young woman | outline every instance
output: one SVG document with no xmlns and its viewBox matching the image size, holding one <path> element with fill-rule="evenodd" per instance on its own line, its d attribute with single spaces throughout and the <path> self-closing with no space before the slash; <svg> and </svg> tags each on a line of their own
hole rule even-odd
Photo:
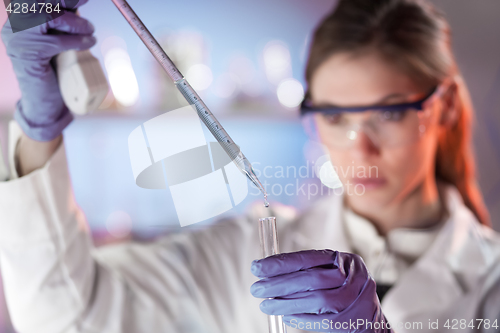
<svg viewBox="0 0 500 333">
<path fill-rule="evenodd" d="M 4 284 L 12 322 L 20 332 L 138 332 L 150 331 L 199 332 L 262 332 L 267 330 L 266 314 L 282 315 L 291 332 L 301 329 L 319 331 L 421 332 L 452 329 L 490 332 L 499 330 L 500 304 L 500 238 L 488 226 L 488 216 L 475 180 L 470 138 L 472 109 L 450 49 L 449 29 L 444 19 L 428 3 L 415 0 L 340 0 L 336 10 L 322 21 L 315 33 L 306 72 L 309 90 L 301 109 L 306 125 L 324 146 L 338 170 L 365 169 L 365 173 L 338 172 L 345 187 L 364 188 L 361 195 L 334 195 L 318 202 L 298 218 L 281 206 L 272 213 L 278 216 L 282 255 L 259 259 L 257 220 L 262 214 L 253 212 L 236 220 L 224 221 L 206 230 L 169 235 L 149 244 L 130 243 L 93 249 L 82 216 L 72 196 L 61 132 L 71 119 L 59 95 L 50 59 L 64 49 L 86 49 L 94 43 L 91 24 L 70 12 L 40 27 L 13 34 L 7 24 L 2 35 L 24 93 L 14 116 L 23 133 L 12 132 L 13 179 L 0 185 L 0 246 Z M 46 35 L 48 28 L 65 31 L 74 35 Z"/>
</svg>

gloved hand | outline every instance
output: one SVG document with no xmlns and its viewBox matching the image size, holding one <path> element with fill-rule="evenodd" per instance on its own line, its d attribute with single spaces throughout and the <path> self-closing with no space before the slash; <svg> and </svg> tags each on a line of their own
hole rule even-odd
<svg viewBox="0 0 500 333">
<path fill-rule="evenodd" d="M 252 274 L 263 279 L 254 283 L 250 289 L 253 296 L 261 298 L 274 298 L 263 301 L 260 306 L 261 310 L 268 315 L 284 315 L 283 320 L 289 326 L 305 330 L 325 332 L 372 332 L 383 333 L 392 332 L 387 326 L 387 322 L 382 312 L 376 292 L 376 286 L 363 261 L 358 255 L 329 250 L 309 250 L 297 252 L 280 254 L 253 261 L 251 268 Z"/>
<path fill-rule="evenodd" d="M 2 30 L 2 39 L 5 45 L 19 83 L 22 95 L 21 100 L 17 103 L 14 117 L 26 135 L 31 138 L 38 141 L 50 141 L 59 136 L 64 128 L 72 121 L 73 117 L 64 103 L 58 87 L 57 76 L 50 62 L 52 58 L 63 51 L 72 50 L 86 50 L 93 46 L 97 40 L 92 36 L 94 29 L 91 23 L 71 12 L 67 12 L 51 21 L 23 31 L 13 33 L 8 19 Z M 57 30 L 68 34 L 51 34 L 52 30 Z M 79 0 L 78 5 L 84 4 L 88 0 Z"/>
</svg>

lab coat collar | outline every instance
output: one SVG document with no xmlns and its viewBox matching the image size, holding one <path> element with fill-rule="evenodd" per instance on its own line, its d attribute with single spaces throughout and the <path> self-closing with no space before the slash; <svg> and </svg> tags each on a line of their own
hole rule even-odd
<svg viewBox="0 0 500 333">
<path fill-rule="evenodd" d="M 444 188 L 444 199 L 449 214 L 447 219 L 430 248 L 404 273 L 384 298 L 382 306 L 388 320 L 392 322 L 405 322 L 417 318 L 424 313 L 435 316 L 430 320 L 439 318 L 439 314 L 459 300 L 470 288 L 477 286 L 480 280 L 490 267 L 495 256 L 489 255 L 490 249 L 486 242 L 483 234 L 484 230 L 470 210 L 464 204 L 460 194 L 456 188 L 447 184 Z"/>
</svg>

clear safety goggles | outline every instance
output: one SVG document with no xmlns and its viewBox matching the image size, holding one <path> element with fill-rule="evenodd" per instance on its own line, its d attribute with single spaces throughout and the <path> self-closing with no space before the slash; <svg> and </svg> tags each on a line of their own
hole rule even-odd
<svg viewBox="0 0 500 333">
<path fill-rule="evenodd" d="M 307 98 L 302 102 L 300 110 L 306 131 L 313 140 L 321 141 L 325 144 L 343 148 L 348 148 L 354 145 L 361 132 L 365 133 L 374 145 L 388 147 L 400 146 L 415 142 L 424 135 L 431 121 L 431 103 L 447 89 L 448 85 L 443 83 L 435 88 L 425 96 L 413 102 L 389 105 L 380 105 L 356 107 L 315 107 Z"/>
</svg>

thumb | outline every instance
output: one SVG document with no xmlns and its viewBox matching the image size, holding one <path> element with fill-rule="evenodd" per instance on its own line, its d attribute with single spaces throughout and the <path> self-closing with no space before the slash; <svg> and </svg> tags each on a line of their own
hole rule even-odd
<svg viewBox="0 0 500 333">
<path fill-rule="evenodd" d="M 52 29 L 72 34 L 91 35 L 94 31 L 94 26 L 87 20 L 71 12 L 66 12 L 65 14 L 50 21 L 47 24 L 48 29 Z"/>
<path fill-rule="evenodd" d="M 58 53 L 70 50 L 77 50 L 80 51 L 89 49 L 96 44 L 96 39 L 94 36 L 72 35 L 59 35 L 57 36 L 53 36 L 56 42 L 57 46 Z"/>
</svg>

